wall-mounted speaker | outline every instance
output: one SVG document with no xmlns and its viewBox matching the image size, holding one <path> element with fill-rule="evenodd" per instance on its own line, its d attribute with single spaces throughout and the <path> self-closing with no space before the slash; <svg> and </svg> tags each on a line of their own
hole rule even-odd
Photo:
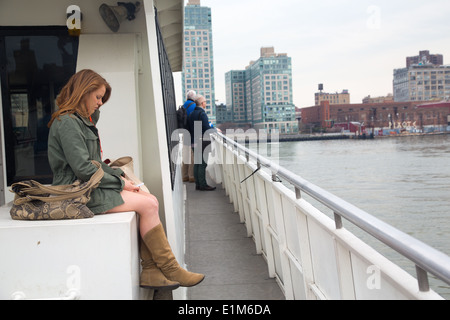
<svg viewBox="0 0 450 320">
<path fill-rule="evenodd" d="M 139 12 L 140 6 L 140 2 L 133 3 L 129 2 L 128 3 L 122 2 L 118 2 L 116 6 L 110 6 L 106 4 L 102 4 L 99 8 L 99 12 L 101 16 L 106 24 L 113 32 L 117 32 L 120 28 L 120 24 L 125 20 L 131 20 L 135 19 L 135 13 Z"/>
</svg>

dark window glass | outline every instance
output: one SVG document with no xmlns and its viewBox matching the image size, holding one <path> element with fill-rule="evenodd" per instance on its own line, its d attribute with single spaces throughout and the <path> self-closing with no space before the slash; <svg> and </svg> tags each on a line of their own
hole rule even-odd
<svg viewBox="0 0 450 320">
<path fill-rule="evenodd" d="M 55 99 L 61 89 L 71 76 L 75 73 L 78 48 L 78 38 L 69 36 L 66 27 L 38 27 L 16 28 L 0 27 L 0 76 L 2 95 L 3 119 L 7 182 L 8 186 L 17 181 L 32 179 L 44 183 L 52 183 L 52 173 L 48 163 L 47 151 L 48 131 L 47 124 L 56 108 Z"/>
</svg>

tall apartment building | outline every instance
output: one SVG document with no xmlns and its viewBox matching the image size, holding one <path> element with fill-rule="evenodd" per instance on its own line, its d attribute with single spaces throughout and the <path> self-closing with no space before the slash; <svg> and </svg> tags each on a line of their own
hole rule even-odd
<svg viewBox="0 0 450 320">
<path fill-rule="evenodd" d="M 269 132 L 276 130 L 281 133 L 293 133 L 298 131 L 298 123 L 295 119 L 295 107 L 293 103 L 292 92 L 292 77 L 291 58 L 284 54 L 276 54 L 273 47 L 261 48 L 261 54 L 259 59 L 250 63 L 245 70 L 239 70 L 229 71 L 226 75 L 226 93 L 227 105 L 231 107 L 233 111 L 233 122 L 242 123 L 249 123 L 256 129 L 265 129 Z"/>
<path fill-rule="evenodd" d="M 428 51 L 421 51 L 419 56 L 406 58 L 407 67 L 394 70 L 393 88 L 394 94 L 394 101 L 398 102 L 411 101 L 425 101 L 450 100 L 450 65 L 442 65 L 443 61 L 442 55 L 430 55 Z"/>
<path fill-rule="evenodd" d="M 249 118 L 251 122 L 251 114 L 250 117 L 247 113 L 246 102 L 245 77 L 245 70 L 228 71 L 225 75 L 226 85 L 226 99 L 227 105 L 231 113 L 231 118 L 233 123 L 240 124 L 245 124 L 249 123 Z"/>
<path fill-rule="evenodd" d="M 182 84 L 184 99 L 189 90 L 195 90 L 198 94 L 202 95 L 206 98 L 207 104 L 206 111 L 211 122 L 215 124 L 216 116 L 215 98 L 214 75 L 213 44 L 212 29 L 211 9 L 207 7 L 202 7 L 199 0 L 189 0 L 185 8 L 184 33 L 184 66 L 182 74 Z"/>
</svg>

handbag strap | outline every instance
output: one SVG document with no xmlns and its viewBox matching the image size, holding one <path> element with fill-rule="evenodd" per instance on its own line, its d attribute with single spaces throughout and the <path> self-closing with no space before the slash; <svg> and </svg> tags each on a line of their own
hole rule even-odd
<svg viewBox="0 0 450 320">
<path fill-rule="evenodd" d="M 54 202 L 63 200 L 72 199 L 81 196 L 91 189 L 96 188 L 100 182 L 104 174 L 103 170 L 100 163 L 92 159 L 92 163 L 98 168 L 96 172 L 92 175 L 89 181 L 83 185 L 79 190 L 75 191 L 66 190 L 62 190 L 61 186 L 46 186 L 34 181 L 35 187 L 24 187 L 22 193 L 29 193 L 22 198 L 17 198 L 14 200 L 15 204 L 20 204 L 34 200 L 39 200 L 47 202 Z M 43 193 L 53 194 L 53 196 L 38 196 Z M 11 192 L 15 192 L 12 189 Z"/>
<path fill-rule="evenodd" d="M 75 193 L 79 194 L 78 193 L 82 191 L 84 191 L 84 192 L 89 189 L 97 187 L 98 184 L 103 177 L 104 173 L 100 163 L 94 160 L 91 160 L 93 164 L 97 167 L 97 171 L 92 175 L 90 179 L 80 190 L 75 192 L 70 190 L 66 190 L 65 187 L 67 186 L 46 186 L 38 183 L 36 184 L 39 184 L 39 190 L 46 191 L 46 193 L 50 193 L 62 195 L 72 195 Z"/>
</svg>

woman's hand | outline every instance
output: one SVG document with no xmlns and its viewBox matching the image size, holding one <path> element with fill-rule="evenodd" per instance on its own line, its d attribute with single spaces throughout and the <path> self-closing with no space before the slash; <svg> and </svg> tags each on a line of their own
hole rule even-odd
<svg viewBox="0 0 450 320">
<path fill-rule="evenodd" d="M 123 190 L 132 191 L 132 192 L 136 192 L 140 191 L 140 189 L 139 187 L 134 185 L 134 182 L 131 181 L 127 179 L 122 177 L 125 183 Z"/>
</svg>

